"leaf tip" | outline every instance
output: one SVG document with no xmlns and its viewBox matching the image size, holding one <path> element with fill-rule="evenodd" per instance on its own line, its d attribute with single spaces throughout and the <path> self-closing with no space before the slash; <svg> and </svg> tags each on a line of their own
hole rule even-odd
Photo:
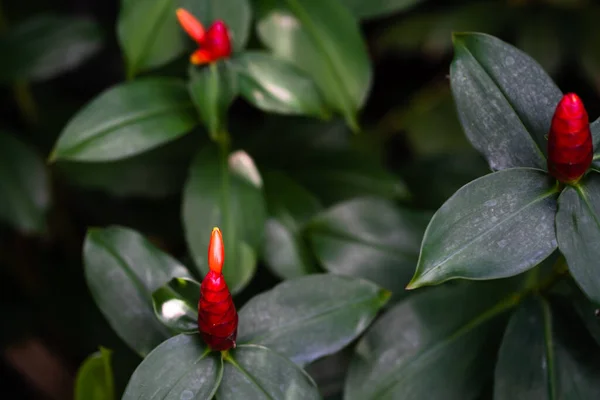
<svg viewBox="0 0 600 400">
<path fill-rule="evenodd" d="M 50 164 L 54 163 L 57 159 L 57 150 L 55 149 L 53 149 L 47 158 L 47 163 Z"/>
</svg>

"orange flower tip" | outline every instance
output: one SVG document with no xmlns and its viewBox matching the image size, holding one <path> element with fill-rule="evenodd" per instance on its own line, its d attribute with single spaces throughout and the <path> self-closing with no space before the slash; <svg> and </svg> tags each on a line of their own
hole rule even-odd
<svg viewBox="0 0 600 400">
<path fill-rule="evenodd" d="M 198 43 L 200 43 L 204 40 L 205 36 L 205 30 L 203 26 L 191 13 L 186 10 L 182 8 L 177 8 L 176 13 L 177 17 L 181 26 L 192 39 Z"/>
<path fill-rule="evenodd" d="M 214 57 L 206 50 L 202 49 L 200 49 L 196 51 L 190 56 L 190 62 L 194 65 L 201 65 L 206 64 L 212 61 Z"/>
<path fill-rule="evenodd" d="M 208 258 L 209 269 L 216 273 L 221 273 L 224 262 L 224 247 L 223 240 L 221 232 L 219 228 L 215 227 L 212 231 L 210 241 L 209 243 Z"/>
</svg>

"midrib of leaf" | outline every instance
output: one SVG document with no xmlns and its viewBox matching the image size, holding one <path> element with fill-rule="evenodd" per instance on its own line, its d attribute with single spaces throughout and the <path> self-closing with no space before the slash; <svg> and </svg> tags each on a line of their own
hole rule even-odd
<svg viewBox="0 0 600 400">
<path fill-rule="evenodd" d="M 140 111 L 136 113 L 132 113 L 120 118 L 106 123 L 91 131 L 87 138 L 62 151 L 63 156 L 72 154 L 85 147 L 90 143 L 102 138 L 116 130 L 135 122 L 139 122 L 160 116 L 176 110 L 184 110 L 195 107 L 189 102 L 183 102 L 149 110 Z M 57 149 L 52 153 L 58 153 Z"/>
<path fill-rule="evenodd" d="M 545 351 L 547 370 L 547 383 L 549 400 L 553 400 L 556 399 L 556 385 L 555 381 L 556 377 L 555 366 L 555 360 L 553 343 L 552 324 L 552 318 L 549 306 L 547 302 L 544 298 L 540 298 L 540 305 L 542 309 L 544 329 L 544 337 Z"/>
<path fill-rule="evenodd" d="M 287 332 L 296 330 L 310 322 L 318 321 L 336 312 L 341 309 L 347 308 L 351 308 L 379 299 L 379 296 L 368 295 L 360 298 L 355 301 L 347 303 L 342 303 L 325 309 L 315 314 L 297 320 L 290 324 L 269 331 L 263 334 L 255 336 L 241 343 L 244 344 L 256 344 L 260 341 L 264 341 L 266 339 L 270 339 L 274 337 L 278 337 Z"/>
<path fill-rule="evenodd" d="M 322 58 L 329 67 L 332 72 L 332 76 L 341 99 L 343 111 L 347 119 L 354 121 L 354 108 L 350 100 L 352 97 L 349 92 L 345 90 L 345 86 L 337 72 L 336 64 L 332 58 L 328 48 L 319 40 L 320 34 L 312 22 L 308 14 L 297 0 L 285 0 L 285 1 L 292 12 L 298 17 L 308 33 L 312 41 L 322 53 Z"/>
<path fill-rule="evenodd" d="M 445 258 L 439 263 L 428 270 L 419 277 L 419 280 L 439 269 L 443 265 L 470 246 L 479 241 L 489 233 L 521 213 L 526 209 L 533 205 L 550 197 L 557 193 L 557 188 L 553 188 L 552 190 L 534 199 L 499 222 L 473 238 Z"/>
<path fill-rule="evenodd" d="M 498 82 L 480 62 L 477 59 L 468 48 L 463 41 L 462 46 L 461 46 L 482 70 L 486 75 L 495 85 L 495 86 L 502 96 L 506 101 L 512 111 L 523 128 L 528 134 L 530 141 L 533 142 L 535 148 L 543 161 L 547 160 L 545 156 L 539 145 L 532 134 L 526 126 L 522 120 L 520 115 L 516 111 L 510 101 L 508 96 L 499 84 Z M 545 163 L 542 163 L 541 169 L 545 167 Z"/>
<path fill-rule="evenodd" d="M 109 393 L 110 398 L 105 400 L 113 400 L 115 395 L 114 382 L 114 378 L 112 373 L 111 364 L 111 352 L 102 348 L 100 350 L 103 365 L 103 369 L 105 376 L 105 381 L 106 389 Z"/>
<path fill-rule="evenodd" d="M 455 331 L 455 332 L 435 345 L 425 350 L 418 353 L 407 362 L 389 370 L 387 376 L 382 382 L 381 388 L 370 398 L 375 400 L 385 398 L 385 395 L 403 380 L 402 378 L 394 382 L 394 377 L 402 377 L 401 370 L 416 364 L 422 361 L 426 361 L 429 357 L 433 357 L 440 350 L 452 343 L 479 326 L 515 306 L 520 302 L 520 295 L 514 294 L 505 298 L 480 314 Z"/>
<path fill-rule="evenodd" d="M 207 347 L 201 356 L 194 361 L 186 370 L 172 385 L 169 390 L 162 398 L 163 399 L 167 398 L 180 381 L 191 373 L 196 372 L 194 367 L 202 360 L 212 351 Z M 222 370 L 223 364 L 221 358 L 221 362 L 216 382 L 215 387 L 212 392 L 213 395 L 219 387 L 223 372 Z M 156 393 L 149 399 L 151 400 L 155 399 Z M 209 396 L 208 399 L 212 398 L 212 396 Z"/>
<path fill-rule="evenodd" d="M 250 381 L 253 384 L 269 399 L 272 400 L 276 400 L 262 387 L 258 381 L 238 364 L 236 360 L 232 357 L 227 357 L 226 360 L 228 362 Z"/>
<path fill-rule="evenodd" d="M 149 34 L 144 36 L 148 39 L 144 41 L 136 61 L 132 61 L 127 71 L 128 79 L 133 79 L 138 71 L 137 72 L 138 66 L 142 64 L 149 51 L 154 43 L 157 34 L 160 30 L 160 25 L 166 21 L 167 13 L 172 6 L 171 0 L 160 0 L 159 4 L 163 6 L 159 10 L 157 17 L 150 26 Z"/>
</svg>

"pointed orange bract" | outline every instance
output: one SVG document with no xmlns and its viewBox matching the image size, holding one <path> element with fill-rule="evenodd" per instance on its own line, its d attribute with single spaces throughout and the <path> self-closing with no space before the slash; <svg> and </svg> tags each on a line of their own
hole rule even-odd
<svg viewBox="0 0 600 400">
<path fill-rule="evenodd" d="M 224 262 L 224 249 L 223 240 L 221 232 L 219 228 L 216 227 L 212 229 L 211 238 L 209 243 L 208 258 L 209 269 L 216 273 L 221 273 Z"/>
<path fill-rule="evenodd" d="M 203 41 L 205 36 L 205 30 L 203 26 L 193 15 L 183 8 L 179 8 L 176 12 L 178 20 L 182 27 L 191 38 L 195 41 L 199 43 Z"/>
</svg>

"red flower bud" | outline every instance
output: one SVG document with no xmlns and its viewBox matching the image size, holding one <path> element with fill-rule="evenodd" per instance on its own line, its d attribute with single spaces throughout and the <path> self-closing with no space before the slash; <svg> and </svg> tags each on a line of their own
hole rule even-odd
<svg viewBox="0 0 600 400">
<path fill-rule="evenodd" d="M 191 38 L 198 44 L 199 48 L 190 57 L 190 62 L 197 65 L 218 61 L 220 59 L 229 57 L 231 53 L 231 42 L 228 29 L 224 22 L 220 20 L 215 21 L 206 32 L 203 26 L 192 14 L 181 8 L 177 10 L 177 17 L 182 27 Z"/>
<path fill-rule="evenodd" d="M 563 96 L 556 109 L 548 137 L 548 167 L 550 174 L 563 183 L 575 183 L 581 178 L 591 165 L 593 154 L 593 147 L 587 112 L 580 98 L 575 93 L 570 93 Z"/>
<path fill-rule="evenodd" d="M 210 348 L 217 351 L 227 350 L 234 347 L 237 334 L 238 316 L 232 297 L 221 272 L 224 261 L 224 249 L 222 236 L 219 228 L 214 228 L 211 237 L 208 255 L 209 271 L 201 284 L 198 311 L 198 326 L 203 338 Z"/>
</svg>

